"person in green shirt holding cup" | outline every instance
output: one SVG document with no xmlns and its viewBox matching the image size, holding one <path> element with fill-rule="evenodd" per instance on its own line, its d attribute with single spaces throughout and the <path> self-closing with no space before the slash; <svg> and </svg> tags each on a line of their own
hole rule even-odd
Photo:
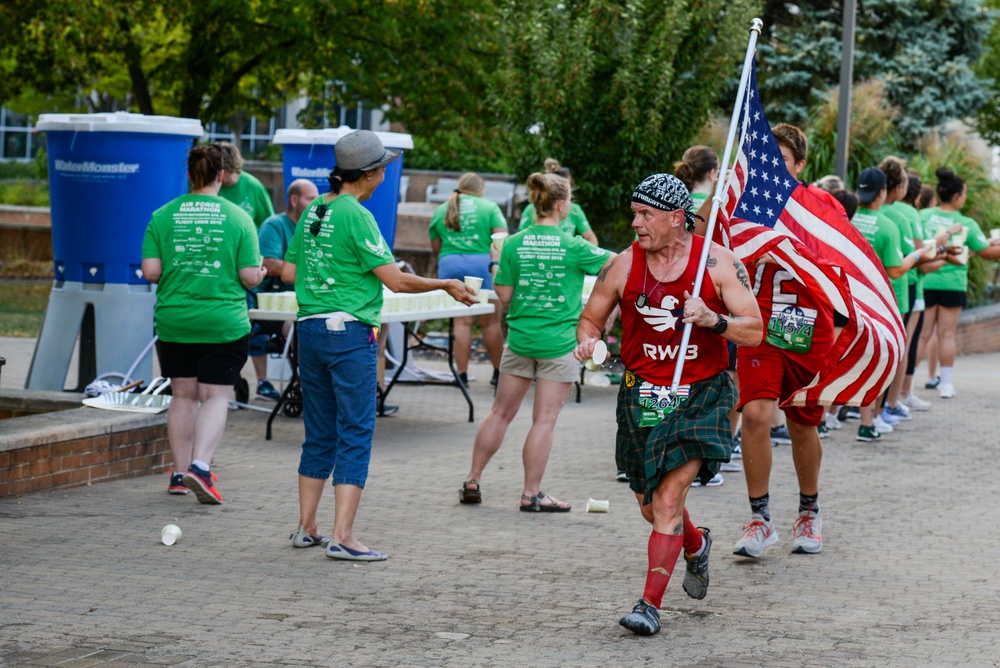
<svg viewBox="0 0 1000 668">
<path fill-rule="evenodd" d="M 384 285 L 394 292 L 417 293 L 440 289 L 466 305 L 479 304 L 474 291 L 461 281 L 429 279 L 401 272 L 372 214 L 361 205 L 385 179 L 385 167 L 402 152 L 385 148 L 375 133 L 359 129 L 346 135 L 335 144 L 336 165 L 330 176 L 330 191 L 312 202 L 299 220 L 281 270 L 282 281 L 294 283 L 298 305 L 296 333 L 299 341 L 299 371 L 303 397 L 304 441 L 298 470 L 300 516 L 299 527 L 291 536 L 294 547 L 324 546 L 326 557 L 337 560 L 380 561 L 387 558 L 384 553 L 366 547 L 354 534 L 354 521 L 368 473 L 376 415 L 377 335 L 381 320 Z M 332 473 L 335 492 L 335 516 L 331 538 L 318 535 L 317 513 L 325 483 Z"/>
<path fill-rule="evenodd" d="M 190 193 L 171 201 L 153 213 L 142 244 L 142 272 L 145 279 L 157 285 L 154 321 L 161 372 L 171 380 L 172 398 L 167 414 L 168 435 L 174 462 L 167 492 L 181 495 L 193 491 L 201 503 L 217 505 L 224 502 L 209 469 L 225 427 L 232 390 L 248 357 L 250 328 L 245 292 L 258 285 L 266 275 L 259 252 L 257 234 L 252 220 L 241 208 L 218 196 L 225 175 L 222 152 L 216 145 L 192 147 L 188 157 L 188 174 L 192 189 Z"/>
<path fill-rule="evenodd" d="M 551 173 L 534 173 L 527 180 L 529 199 L 538 214 L 535 224 L 507 238 L 501 249 L 492 248 L 490 268 L 495 273 L 494 288 L 502 303 L 509 306 L 508 322 L 508 341 L 500 365 L 500 378 L 493 406 L 476 434 L 470 471 L 459 493 L 461 503 L 481 503 L 480 479 L 486 466 L 502 444 L 507 428 L 517 413 L 528 390 L 535 384 L 532 426 L 523 447 L 524 485 L 519 508 L 525 512 L 567 512 L 571 507 L 541 490 L 542 479 L 552 447 L 555 423 L 573 382 L 579 377 L 580 365 L 573 353 L 576 346 L 576 327 L 582 308 L 583 279 L 585 274 L 596 275 L 609 263 L 614 254 L 593 245 L 582 238 L 568 235 L 559 226 L 571 211 L 571 185 L 567 178 Z"/>
<path fill-rule="evenodd" d="M 958 319 L 965 305 L 968 285 L 968 260 L 970 252 L 990 260 L 1000 258 L 1000 240 L 988 240 L 977 222 L 961 213 L 967 198 L 966 183 L 950 169 L 942 167 L 934 171 L 939 181 L 936 188 L 940 206 L 920 210 L 925 232 L 930 237 L 946 230 L 950 235 L 947 257 L 925 265 L 924 290 L 926 306 L 924 329 L 921 334 L 918 356 L 922 354 L 932 333 L 937 330 L 941 382 L 938 388 L 940 398 L 954 398 L 953 377 Z"/>
</svg>

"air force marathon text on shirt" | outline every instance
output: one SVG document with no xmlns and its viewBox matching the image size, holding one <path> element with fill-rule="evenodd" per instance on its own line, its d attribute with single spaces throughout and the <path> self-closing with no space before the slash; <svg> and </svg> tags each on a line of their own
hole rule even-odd
<svg viewBox="0 0 1000 668">
<path fill-rule="evenodd" d="M 225 227 L 226 215 L 221 211 L 221 202 L 203 201 L 190 201 L 181 203 L 173 218 L 174 223 L 172 240 L 175 246 L 174 250 L 178 255 L 173 258 L 173 265 L 183 273 L 215 277 L 221 276 L 222 263 L 218 259 L 212 260 L 210 256 L 219 252 L 225 243 Z"/>
</svg>

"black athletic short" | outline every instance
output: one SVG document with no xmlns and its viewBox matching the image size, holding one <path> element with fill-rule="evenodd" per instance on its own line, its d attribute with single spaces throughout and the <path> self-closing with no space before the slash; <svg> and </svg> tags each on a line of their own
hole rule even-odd
<svg viewBox="0 0 1000 668">
<path fill-rule="evenodd" d="M 162 374 L 169 378 L 196 378 L 199 383 L 230 386 L 234 385 L 239 378 L 248 356 L 249 334 L 235 341 L 224 343 L 175 343 L 158 340 L 156 346 Z"/>
<path fill-rule="evenodd" d="M 939 306 L 947 308 L 964 308 L 967 303 L 967 295 L 964 291 L 925 289 L 924 292 L 925 305 L 929 308 L 933 306 Z"/>
</svg>

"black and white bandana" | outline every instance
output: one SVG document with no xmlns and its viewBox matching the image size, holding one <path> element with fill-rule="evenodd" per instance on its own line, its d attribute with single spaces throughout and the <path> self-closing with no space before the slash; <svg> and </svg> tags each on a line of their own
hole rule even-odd
<svg viewBox="0 0 1000 668">
<path fill-rule="evenodd" d="M 688 230 L 693 229 L 695 216 L 693 210 L 693 201 L 686 187 L 680 179 L 670 174 L 658 173 L 647 177 L 636 187 L 632 195 L 632 201 L 637 202 L 659 209 L 669 211 L 684 209 Z"/>
</svg>

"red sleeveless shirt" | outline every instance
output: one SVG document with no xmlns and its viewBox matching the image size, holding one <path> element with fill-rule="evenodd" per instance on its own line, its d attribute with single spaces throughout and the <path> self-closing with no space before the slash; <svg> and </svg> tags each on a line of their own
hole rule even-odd
<svg viewBox="0 0 1000 668">
<path fill-rule="evenodd" d="M 688 264 L 680 278 L 675 281 L 658 283 L 647 269 L 645 252 L 635 241 L 632 246 L 633 260 L 621 303 L 623 330 L 621 354 L 625 367 L 647 381 L 659 385 L 670 385 L 672 381 L 683 332 L 683 315 L 684 291 L 693 292 L 698 263 L 705 240 L 702 236 L 692 235 L 692 244 Z M 689 384 L 715 376 L 728 367 L 727 340 L 705 328 L 695 325 L 692 329 L 681 379 L 681 384 Z M 715 287 L 706 267 L 700 296 L 708 308 L 723 315 L 729 313 L 716 293 Z M 641 307 L 636 303 L 642 304 L 641 295 L 645 295 L 645 302 Z"/>
</svg>

